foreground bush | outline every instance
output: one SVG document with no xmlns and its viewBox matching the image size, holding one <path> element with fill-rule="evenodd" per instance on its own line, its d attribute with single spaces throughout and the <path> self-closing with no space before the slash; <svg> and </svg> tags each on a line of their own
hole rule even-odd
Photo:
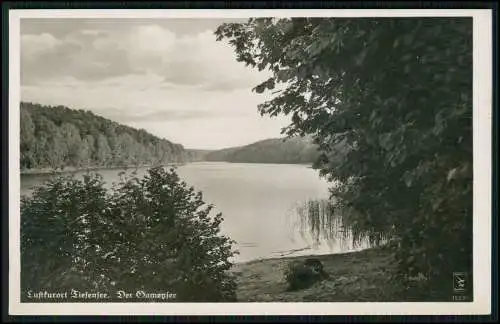
<svg viewBox="0 0 500 324">
<path fill-rule="evenodd" d="M 201 192 L 196 192 L 180 179 L 173 169 L 167 170 L 161 167 L 150 169 L 143 178 L 123 178 L 108 192 L 100 175 L 86 175 L 82 181 L 68 176 L 57 177 L 36 190 L 30 198 L 23 198 L 21 205 L 21 271 L 22 291 L 70 290 L 110 292 L 112 300 L 116 298 L 115 291 L 169 292 L 176 295 L 175 301 L 232 301 L 236 299 L 234 278 L 226 272 L 231 266 L 230 257 L 234 255 L 231 239 L 220 234 L 221 214 L 210 215 L 213 206 L 204 204 Z"/>
<path fill-rule="evenodd" d="M 305 259 L 304 262 L 289 262 L 284 272 L 284 276 L 285 280 L 288 284 L 288 290 L 292 291 L 294 290 L 306 288 L 310 286 L 316 282 L 329 277 L 328 273 L 324 271 L 322 263 L 318 259 L 314 258 Z"/>
</svg>

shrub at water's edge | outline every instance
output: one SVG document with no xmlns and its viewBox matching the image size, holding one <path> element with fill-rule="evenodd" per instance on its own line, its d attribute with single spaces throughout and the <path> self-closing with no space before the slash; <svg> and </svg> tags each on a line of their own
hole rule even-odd
<svg viewBox="0 0 500 324">
<path fill-rule="evenodd" d="M 236 253 L 232 247 L 233 241 L 220 234 L 221 214 L 211 215 L 213 205 L 204 205 L 201 192 L 196 192 L 178 177 L 174 169 L 150 168 L 144 178 L 123 177 L 110 191 L 106 190 L 101 175 L 88 173 L 81 181 L 67 175 L 56 177 L 34 191 L 32 197 L 21 199 L 21 275 L 22 301 L 26 301 L 27 291 L 68 291 L 72 289 L 91 292 L 110 292 L 110 299 L 97 301 L 118 301 L 113 292 L 121 290 L 127 291 L 168 292 L 175 295 L 175 301 L 188 302 L 236 301 L 234 277 L 227 271 L 232 265 L 230 258 Z M 128 301 L 139 301 L 133 298 Z"/>
</svg>

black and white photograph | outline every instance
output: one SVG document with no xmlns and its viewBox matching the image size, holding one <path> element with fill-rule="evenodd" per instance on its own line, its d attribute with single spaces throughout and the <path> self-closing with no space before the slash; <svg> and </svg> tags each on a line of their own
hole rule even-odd
<svg viewBox="0 0 500 324">
<path fill-rule="evenodd" d="M 359 10 L 289 11 L 229 10 L 213 12 L 162 10 L 35 10 L 11 12 L 9 48 L 10 250 L 10 307 L 21 314 L 85 314 L 100 313 L 128 314 L 136 312 L 162 314 L 190 312 L 201 313 L 311 312 L 330 313 L 417 313 L 490 314 L 491 285 L 491 10 L 399 10 Z"/>
</svg>

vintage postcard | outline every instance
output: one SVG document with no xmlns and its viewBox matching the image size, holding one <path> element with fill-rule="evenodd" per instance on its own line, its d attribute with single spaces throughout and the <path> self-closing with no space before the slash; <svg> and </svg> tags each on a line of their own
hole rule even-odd
<svg viewBox="0 0 500 324">
<path fill-rule="evenodd" d="M 344 315 L 485 315 L 491 313 L 491 216 L 492 13 L 487 10 L 10 10 L 9 15 L 9 77 L 10 235 L 9 309 L 10 315 Z"/>
</svg>

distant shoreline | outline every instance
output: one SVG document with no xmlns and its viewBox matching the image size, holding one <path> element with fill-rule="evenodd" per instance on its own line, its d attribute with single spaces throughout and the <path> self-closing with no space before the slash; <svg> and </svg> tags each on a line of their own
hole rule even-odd
<svg viewBox="0 0 500 324">
<path fill-rule="evenodd" d="M 114 170 L 121 169 L 126 170 L 138 168 L 149 168 L 155 165 L 142 165 L 138 166 L 134 165 L 129 166 L 98 166 L 81 168 L 75 167 L 66 167 L 62 169 L 45 168 L 29 169 L 21 170 L 20 173 L 22 175 L 44 175 L 53 173 L 58 174 L 87 171 L 106 170 Z M 196 163 L 217 163 L 244 164 L 263 164 L 286 165 L 301 165 L 309 168 L 313 168 L 311 163 L 283 163 L 261 162 L 242 162 L 220 161 L 193 161 L 191 162 L 175 163 L 171 163 L 160 165 L 165 167 L 172 166 L 179 166 L 187 164 Z"/>
<path fill-rule="evenodd" d="M 207 160 L 203 161 L 196 161 L 199 162 L 205 162 L 212 163 L 221 162 L 235 164 L 264 164 L 283 165 L 299 165 L 306 166 L 310 168 L 312 168 L 313 164 L 313 162 L 302 163 L 295 163 L 287 162 L 289 163 L 279 162 L 265 162 L 245 161 L 233 161 L 213 160 Z"/>
<path fill-rule="evenodd" d="M 159 165 L 141 165 L 139 166 L 135 165 L 130 166 L 110 166 L 108 167 L 104 166 L 84 167 L 86 168 L 78 167 L 66 167 L 62 169 L 45 168 L 31 169 L 21 170 L 20 173 L 22 175 L 43 175 L 55 173 L 55 174 L 59 174 L 77 172 L 87 171 L 106 170 L 114 170 L 121 169 L 126 170 L 138 168 L 149 168 L 155 166 L 161 166 Z M 165 167 L 172 166 L 176 166 L 183 165 L 186 163 L 171 163 L 167 164 L 160 165 Z"/>
</svg>

